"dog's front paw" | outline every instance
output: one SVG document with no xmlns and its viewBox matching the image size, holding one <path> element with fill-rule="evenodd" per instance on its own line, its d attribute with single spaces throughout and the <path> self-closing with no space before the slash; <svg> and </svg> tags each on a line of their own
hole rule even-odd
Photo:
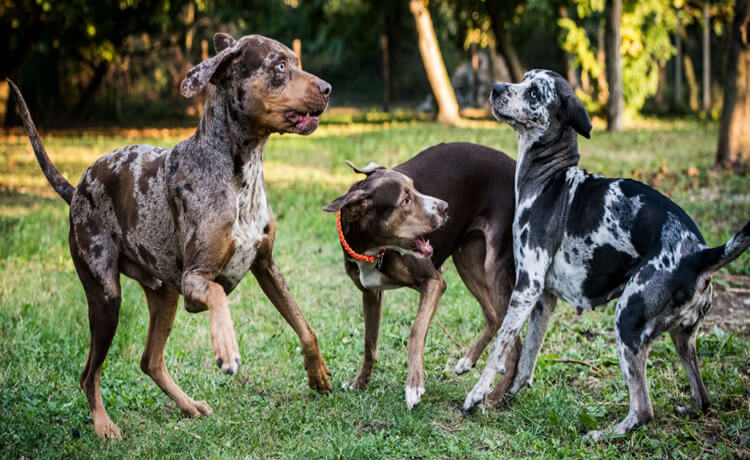
<svg viewBox="0 0 750 460">
<path fill-rule="evenodd" d="M 342 384 L 342 389 L 347 390 L 357 390 L 364 389 L 368 385 L 369 381 L 369 377 L 370 376 L 366 377 L 358 373 L 352 380 L 347 381 Z"/>
<path fill-rule="evenodd" d="M 470 358 L 465 356 L 460 359 L 456 365 L 454 370 L 457 375 L 463 374 L 469 371 L 473 367 L 473 363 L 472 363 Z"/>
<path fill-rule="evenodd" d="M 217 365 L 224 374 L 231 375 L 237 373 L 241 360 L 239 349 L 232 321 L 230 317 L 223 317 L 212 318 L 211 323 L 211 337 L 214 354 L 214 358 Z"/>
<path fill-rule="evenodd" d="M 121 440 L 122 437 L 120 428 L 112 422 L 110 418 L 106 415 L 99 417 L 94 417 L 93 421 L 94 423 L 94 429 L 101 442 L 103 442 L 109 439 L 114 439 Z"/>
<path fill-rule="evenodd" d="M 206 416 L 207 417 L 213 415 L 213 409 L 204 401 L 194 401 L 191 399 L 184 405 L 179 408 L 184 416 L 194 418 L 202 416 Z"/>
<path fill-rule="evenodd" d="M 606 436 L 606 432 L 602 430 L 591 430 L 586 433 L 583 437 L 583 441 L 587 443 L 595 443 L 602 439 Z"/>
<path fill-rule="evenodd" d="M 480 381 L 469 393 L 466 398 L 462 408 L 464 415 L 468 414 L 469 412 L 479 404 L 483 402 L 485 397 L 490 393 L 490 389 L 486 386 Z"/>
<path fill-rule="evenodd" d="M 308 379 L 308 386 L 319 393 L 323 393 L 323 394 L 331 392 L 332 387 L 329 378 L 330 373 L 325 362 L 319 354 L 317 356 L 309 358 L 305 357 L 305 368 L 307 369 Z"/>
<path fill-rule="evenodd" d="M 405 391 L 405 397 L 406 403 L 408 408 L 411 409 L 421 401 L 421 398 L 425 391 L 424 387 L 414 387 L 406 386 Z"/>
</svg>

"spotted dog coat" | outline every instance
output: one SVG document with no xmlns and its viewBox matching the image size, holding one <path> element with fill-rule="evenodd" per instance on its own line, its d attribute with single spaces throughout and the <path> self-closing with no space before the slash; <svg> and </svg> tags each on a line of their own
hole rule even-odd
<svg viewBox="0 0 750 460">
<path fill-rule="evenodd" d="M 602 435 L 622 434 L 653 419 L 646 377 L 646 360 L 651 341 L 668 330 L 686 369 L 695 405 L 704 412 L 709 406 L 709 396 L 699 373 L 695 342 L 697 327 L 711 304 L 711 277 L 713 272 L 740 255 L 750 244 L 750 222 L 725 245 L 709 249 L 695 224 L 682 209 L 666 197 L 644 184 L 629 179 L 610 179 L 588 173 L 578 167 L 577 133 L 589 138 L 591 127 L 588 116 L 567 82 L 553 71 L 529 71 L 520 84 L 495 83 L 490 100 L 496 118 L 511 125 L 518 134 L 519 154 L 516 170 L 516 209 L 513 227 L 517 277 L 506 316 L 480 379 L 464 401 L 465 412 L 482 401 L 497 373 L 503 373 L 502 360 L 527 319 L 531 316 L 511 394 L 531 383 L 536 360 L 543 341 L 551 311 L 558 296 L 582 311 L 600 305 L 618 297 L 615 314 L 615 335 L 620 366 L 630 392 L 630 409 L 626 418 L 609 430 L 588 432 L 587 439 L 596 440 Z"/>
<path fill-rule="evenodd" d="M 19 106 L 24 126 L 43 172 L 55 190 L 70 204 L 70 226 L 69 241 L 72 258 L 88 298 L 91 339 L 89 353 L 80 381 L 89 402 L 95 431 L 102 438 L 120 438 L 120 431 L 105 412 L 99 388 L 100 371 L 117 326 L 121 296 L 120 273 L 139 281 L 146 294 L 150 315 L 149 333 L 140 366 L 187 416 L 210 415 L 212 410 L 205 402 L 192 400 L 171 380 L 163 359 L 164 347 L 174 319 L 179 294 L 184 296 L 186 309 L 191 312 L 209 310 L 215 362 L 227 374 L 236 373 L 241 359 L 226 296 L 234 289 L 248 271 L 252 271 L 267 296 L 300 337 L 309 386 L 321 392 L 329 391 L 328 369 L 318 349 L 317 340 L 292 297 L 271 254 L 276 228 L 265 190 L 262 165 L 264 144 L 272 132 L 310 134 L 317 126 L 319 114 L 326 108 L 331 89 L 329 84 L 299 68 L 296 56 L 281 43 L 256 35 L 235 39 L 225 34 L 215 34 L 214 43 L 217 54 L 189 71 L 181 86 L 182 94 L 188 98 L 212 83 L 197 132 L 170 149 L 146 145 L 132 145 L 110 152 L 90 166 L 74 189 L 51 164 L 19 89 L 9 82 Z"/>
<path fill-rule="evenodd" d="M 374 255 L 386 249 L 380 266 L 354 259 L 344 250 L 345 271 L 362 293 L 365 327 L 364 358 L 358 373 L 343 385 L 345 389 L 362 389 L 368 385 L 376 357 L 384 290 L 408 287 L 420 292 L 419 304 L 408 341 L 405 395 L 407 407 L 411 408 L 420 402 L 425 390 L 423 359 L 426 336 L 446 286 L 440 270 L 444 262 L 451 256 L 462 280 L 481 306 L 485 324 L 477 339 L 455 366 L 455 372 L 460 375 L 469 371 L 495 335 L 504 316 L 514 279 L 512 232 L 514 201 L 513 178 L 515 162 L 502 152 L 472 143 L 446 143 L 430 147 L 409 160 L 392 168 L 385 168 L 372 163 L 364 168 L 350 167 L 368 177 L 357 182 L 343 195 L 324 208 L 328 211 L 340 211 L 343 233 L 348 244 L 359 254 Z M 518 354 L 510 352 L 505 365 L 509 371 L 493 390 L 491 402 L 499 402 L 512 381 Z M 514 351 L 521 350 L 519 341 Z"/>
</svg>

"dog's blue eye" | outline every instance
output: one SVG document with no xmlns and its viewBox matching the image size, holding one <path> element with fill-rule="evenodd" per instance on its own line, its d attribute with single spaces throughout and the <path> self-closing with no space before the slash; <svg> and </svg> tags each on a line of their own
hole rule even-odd
<svg viewBox="0 0 750 460">
<path fill-rule="evenodd" d="M 538 95 L 536 90 L 534 89 L 532 89 L 530 93 L 530 97 L 533 99 L 537 99 Z"/>
<path fill-rule="evenodd" d="M 285 64 L 286 63 L 282 62 L 277 65 L 277 69 L 282 72 L 285 70 Z"/>
</svg>

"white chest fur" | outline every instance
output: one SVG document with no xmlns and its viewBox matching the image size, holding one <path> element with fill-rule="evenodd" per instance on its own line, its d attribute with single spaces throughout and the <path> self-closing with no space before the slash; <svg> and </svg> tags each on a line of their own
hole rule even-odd
<svg viewBox="0 0 750 460">
<path fill-rule="evenodd" d="M 234 243 L 234 252 L 221 274 L 233 284 L 237 284 L 249 270 L 256 257 L 259 244 L 266 235 L 265 229 L 271 219 L 271 211 L 267 199 L 263 174 L 262 161 L 249 161 L 244 165 L 241 186 L 236 196 L 236 213 L 232 231 L 232 236 Z"/>
</svg>

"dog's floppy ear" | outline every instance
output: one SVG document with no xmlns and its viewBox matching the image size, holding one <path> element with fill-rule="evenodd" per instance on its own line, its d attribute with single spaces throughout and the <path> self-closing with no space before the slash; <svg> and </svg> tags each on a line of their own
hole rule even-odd
<svg viewBox="0 0 750 460">
<path fill-rule="evenodd" d="M 331 203 L 323 207 L 323 210 L 329 212 L 335 212 L 339 210 L 345 206 L 356 202 L 364 200 L 369 194 L 363 190 L 359 189 L 347 193 L 334 199 Z"/>
<path fill-rule="evenodd" d="M 569 123 L 576 132 L 590 140 L 590 134 L 592 127 L 589 116 L 581 103 L 573 93 L 566 96 L 565 102 L 567 113 L 567 118 Z"/>
<path fill-rule="evenodd" d="M 369 175 L 379 169 L 385 169 L 384 167 L 372 162 L 363 168 L 359 168 L 354 165 L 351 161 L 347 160 L 346 159 L 346 163 L 354 172 L 362 174 Z"/>
<path fill-rule="evenodd" d="M 233 47 L 236 43 L 236 40 L 228 34 L 219 32 L 214 35 L 213 42 L 214 40 L 214 46 L 216 53 L 219 53 L 225 49 Z"/>
<path fill-rule="evenodd" d="M 238 52 L 237 41 L 227 34 L 217 33 L 214 38 L 214 44 L 217 54 L 195 66 L 188 71 L 180 86 L 181 94 L 185 97 L 192 97 L 206 86 L 219 68 L 228 58 L 235 56 Z"/>
</svg>

